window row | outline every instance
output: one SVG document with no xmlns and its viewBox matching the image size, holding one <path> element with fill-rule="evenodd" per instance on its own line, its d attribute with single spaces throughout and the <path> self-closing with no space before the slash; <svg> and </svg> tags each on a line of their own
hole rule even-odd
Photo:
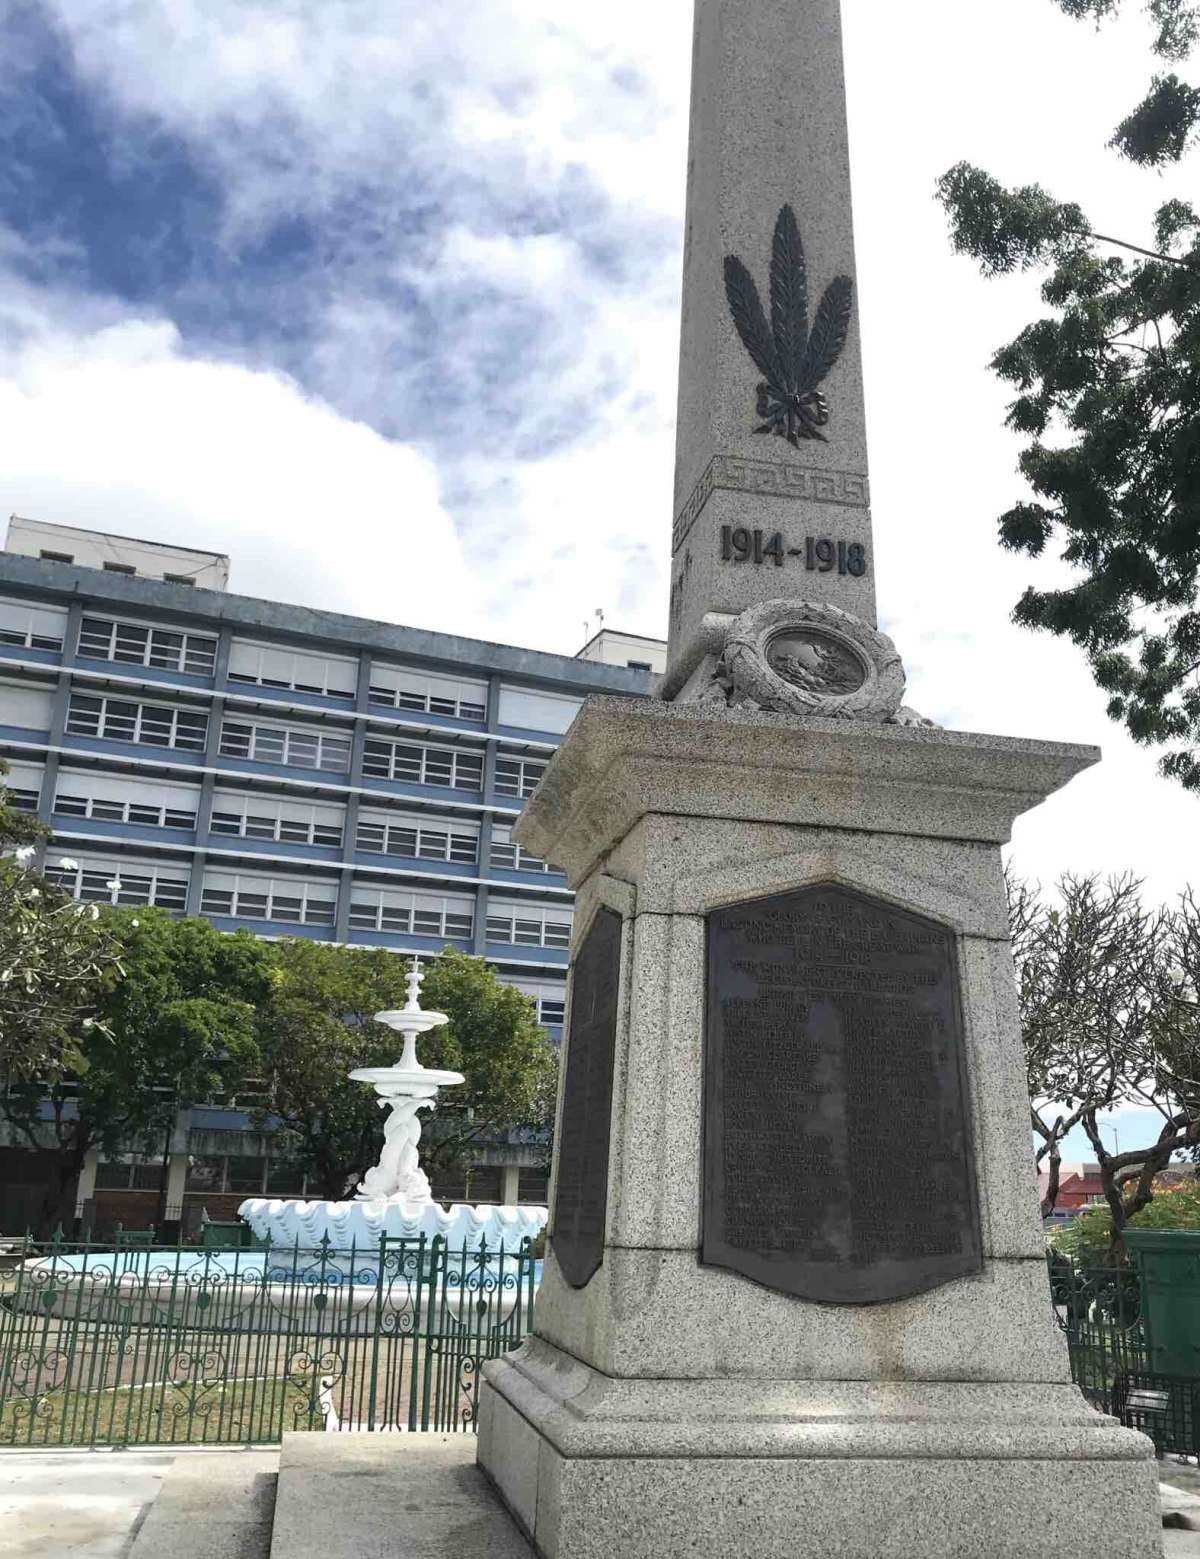
<svg viewBox="0 0 1200 1559">
<path fill-rule="evenodd" d="M 182 912 L 186 907 L 188 876 L 187 870 L 173 865 L 161 867 L 143 862 L 107 862 L 90 859 L 81 861 L 52 854 L 47 858 L 44 874 L 47 879 L 56 883 L 75 899 L 85 902 L 106 903 L 119 907 L 156 906 L 172 912 Z"/>
<path fill-rule="evenodd" d="M 527 871 L 548 872 L 554 869 L 546 862 L 512 840 L 512 825 L 494 823 L 489 863 L 491 867 Z"/>
<path fill-rule="evenodd" d="M 311 883 L 293 878 L 273 878 L 209 872 L 205 877 L 201 900 L 201 913 L 208 915 L 218 915 L 247 920 L 263 920 L 332 927 L 336 922 L 337 888 L 335 883 Z"/>
<path fill-rule="evenodd" d="M 263 725 L 251 722 L 226 720 L 222 726 L 219 750 L 223 756 L 338 773 L 349 772 L 352 746 L 348 737 L 300 728 Z"/>
<path fill-rule="evenodd" d="M 189 1157 L 185 1188 L 188 1193 L 263 1194 L 273 1196 L 303 1195 L 307 1187 L 302 1166 L 288 1159 L 245 1155 L 195 1155 Z M 98 1163 L 96 1170 L 95 1186 L 97 1190 L 128 1190 L 160 1192 L 163 1186 L 164 1168 L 162 1153 L 146 1155 L 126 1155 Z"/>
<path fill-rule="evenodd" d="M 218 641 L 215 637 L 86 615 L 82 620 L 79 637 L 79 654 L 86 657 L 210 677 L 214 674 Z"/>
<path fill-rule="evenodd" d="M 539 1022 L 545 1026 L 562 1026 L 565 1020 L 565 987 L 560 983 L 543 983 L 518 980 L 512 982 L 517 989 L 527 996 L 534 1004 Z"/>
<path fill-rule="evenodd" d="M 461 680 L 413 671 L 398 666 L 376 663 L 371 666 L 369 689 L 370 701 L 401 709 L 483 722 L 486 716 L 487 685 L 482 682 Z"/>
<path fill-rule="evenodd" d="M 65 769 L 59 773 L 53 809 L 55 814 L 122 823 L 192 830 L 196 828 L 199 791 L 193 787 L 162 785 L 125 776 L 101 773 L 78 772 Z"/>
<path fill-rule="evenodd" d="M 475 865 L 478 860 L 478 830 L 468 825 L 446 826 L 416 818 L 364 810 L 360 813 L 356 837 L 356 848 L 362 852 Z"/>
<path fill-rule="evenodd" d="M 502 756 L 497 757 L 495 787 L 496 793 L 526 799 L 532 796 L 548 766 L 546 762 Z"/>
<path fill-rule="evenodd" d="M 331 656 L 255 643 L 247 640 L 236 639 L 232 641 L 228 676 L 229 681 L 326 696 L 352 702 L 356 694 L 358 663 L 356 658 Z"/>
<path fill-rule="evenodd" d="M 67 617 L 66 611 L 59 608 L 44 607 L 23 601 L 0 599 L 0 644 L 60 653 L 63 649 Z"/>
<path fill-rule="evenodd" d="M 208 677 L 215 675 L 218 646 L 217 635 L 88 613 L 81 621 L 78 654 L 90 658 Z M 349 703 L 355 699 L 359 670 L 358 656 L 321 653 L 237 638 L 230 644 L 229 682 L 325 696 Z M 484 723 L 486 718 L 488 690 L 486 680 L 455 677 L 374 661 L 369 670 L 369 700 L 394 708 Z M 506 685 L 499 692 L 498 717 L 502 726 L 560 734 L 568 729 L 580 707 L 579 697 Z M 58 652 L 64 648 L 67 610 L 8 599 L 0 601 L 0 643 Z"/>
<path fill-rule="evenodd" d="M 71 734 L 137 743 L 171 749 L 203 752 L 207 743 L 208 717 L 205 713 L 175 706 L 136 702 L 105 696 L 71 693 L 65 730 Z"/>
<path fill-rule="evenodd" d="M 7 773 L 0 772 L 0 787 L 4 792 L 8 805 L 17 810 L 35 813 L 39 803 L 43 773 L 40 767 L 18 763 L 9 763 Z"/>
<path fill-rule="evenodd" d="M 550 906 L 530 905 L 493 901 L 488 905 L 487 922 L 487 938 L 488 942 L 552 948 L 565 948 L 569 946 L 572 922 L 571 911 Z"/>
<path fill-rule="evenodd" d="M 474 899 L 448 897 L 354 884 L 351 891 L 350 924 L 355 929 L 461 939 L 471 939 L 474 929 Z"/>
<path fill-rule="evenodd" d="M 70 697 L 66 729 L 69 734 L 203 753 L 207 746 L 208 714 L 191 708 L 75 692 Z M 306 727 L 286 726 L 226 718 L 221 725 L 219 755 L 226 757 L 341 774 L 350 772 L 352 743 L 348 736 Z M 484 755 L 479 749 L 439 747 L 370 737 L 365 742 L 363 768 L 365 777 L 479 792 L 483 789 Z M 531 796 L 547 767 L 547 763 L 501 755 L 497 758 L 495 792 L 522 799 Z"/>
<path fill-rule="evenodd" d="M 266 797 L 217 790 L 214 794 L 211 827 L 213 833 L 228 836 L 339 848 L 344 842 L 344 810 L 341 806 L 311 803 L 285 798 Z"/>
<path fill-rule="evenodd" d="M 140 826 L 194 831 L 198 823 L 199 787 L 146 780 L 136 776 L 63 768 L 59 774 L 53 808 L 54 815 Z M 340 805 L 217 789 L 214 794 L 210 825 L 215 836 L 341 849 L 345 839 L 345 809 Z M 465 821 L 426 818 L 364 808 L 359 815 L 354 846 L 360 852 L 385 856 L 477 866 L 479 862 L 478 825 Z M 513 842 L 511 825 L 495 823 L 488 863 L 492 868 L 544 873 L 551 870 L 547 863 Z M 33 765 L 13 764 L 4 783 L 13 805 L 23 810 L 37 811 L 43 771 Z"/>
<path fill-rule="evenodd" d="M 338 884 L 292 877 L 210 871 L 206 872 L 201 897 L 201 913 L 245 920 L 274 921 L 332 927 L 336 920 Z M 79 900 L 120 906 L 153 905 L 180 912 L 187 906 L 188 870 L 179 865 L 60 856 L 51 853 L 44 874 Z M 351 886 L 350 925 L 360 929 L 469 940 L 474 928 L 474 898 L 423 893 L 356 883 Z M 567 947 L 571 928 L 571 911 L 552 906 L 495 903 L 489 907 L 487 930 L 489 940 L 532 946 Z"/>
<path fill-rule="evenodd" d="M 483 786 L 483 753 L 476 749 L 454 749 L 396 742 L 378 738 L 368 738 L 365 743 L 363 769 L 366 776 L 426 785 L 481 791 Z"/>
</svg>

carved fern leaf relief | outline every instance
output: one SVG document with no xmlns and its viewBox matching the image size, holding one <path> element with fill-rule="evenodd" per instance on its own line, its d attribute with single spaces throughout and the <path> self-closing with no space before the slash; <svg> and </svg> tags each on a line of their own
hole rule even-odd
<svg viewBox="0 0 1200 1559">
<path fill-rule="evenodd" d="M 819 388 L 842 355 L 853 314 L 853 281 L 847 276 L 835 276 L 822 297 L 810 330 L 808 312 L 808 274 L 802 240 L 793 207 L 785 203 L 776 222 L 770 258 L 770 319 L 750 270 L 737 256 L 727 256 L 724 263 L 725 287 L 732 320 L 743 345 L 764 379 L 757 387 L 757 433 L 784 437 L 797 448 L 803 440 L 827 441 L 823 430 L 831 420 L 827 400 Z"/>
</svg>

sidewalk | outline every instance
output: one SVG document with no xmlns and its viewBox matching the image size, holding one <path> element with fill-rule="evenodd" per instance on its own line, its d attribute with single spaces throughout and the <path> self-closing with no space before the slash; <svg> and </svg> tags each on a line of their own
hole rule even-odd
<svg viewBox="0 0 1200 1559">
<path fill-rule="evenodd" d="M 0 1559 L 125 1559 L 141 1525 L 158 1496 L 166 1474 L 179 1458 L 203 1454 L 203 1449 L 164 1448 L 130 1450 L 0 1451 Z M 249 1457 L 278 1459 L 278 1450 L 238 1452 Z"/>
</svg>

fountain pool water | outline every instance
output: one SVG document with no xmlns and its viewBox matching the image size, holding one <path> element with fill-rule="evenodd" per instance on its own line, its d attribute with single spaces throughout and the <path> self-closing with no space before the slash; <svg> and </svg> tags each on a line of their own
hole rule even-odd
<svg viewBox="0 0 1200 1559">
<path fill-rule="evenodd" d="M 452 1251 L 483 1248 L 516 1251 L 525 1239 L 534 1238 L 545 1226 L 549 1212 L 542 1206 L 474 1206 L 454 1203 L 448 1209 L 435 1202 L 419 1161 L 420 1111 L 435 1108 L 439 1089 L 464 1083 L 462 1074 L 425 1068 L 416 1058 L 417 1036 L 449 1021 L 445 1014 L 423 1011 L 418 998 L 423 977 L 416 959 L 407 981 L 408 1001 L 402 1010 L 378 1013 L 376 1019 L 402 1034 L 405 1044 L 400 1061 L 394 1067 L 361 1069 L 350 1074 L 354 1080 L 371 1083 L 388 1113 L 380 1162 L 365 1175 L 353 1200 L 336 1202 L 249 1198 L 237 1209 L 257 1237 L 276 1246 L 315 1250 L 325 1241 L 337 1250 L 377 1246 L 381 1237 L 411 1239 L 441 1237 Z"/>
</svg>

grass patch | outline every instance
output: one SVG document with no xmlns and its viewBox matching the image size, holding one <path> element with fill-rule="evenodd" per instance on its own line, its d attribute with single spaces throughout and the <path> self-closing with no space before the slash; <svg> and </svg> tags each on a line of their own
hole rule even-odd
<svg viewBox="0 0 1200 1559">
<path fill-rule="evenodd" d="M 261 1380 L 216 1383 L 210 1387 L 184 1390 L 164 1384 L 86 1392 L 59 1390 L 46 1393 L 34 1404 L 24 1398 L 10 1396 L 0 1408 L 0 1446 L 62 1447 L 95 1444 L 238 1444 L 278 1441 L 285 1432 L 323 1429 L 321 1411 L 310 1412 L 309 1392 L 282 1377 Z"/>
</svg>

